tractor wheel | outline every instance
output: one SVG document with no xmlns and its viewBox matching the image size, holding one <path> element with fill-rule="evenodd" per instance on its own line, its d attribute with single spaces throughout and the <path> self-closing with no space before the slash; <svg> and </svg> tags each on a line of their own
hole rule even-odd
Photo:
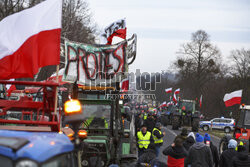
<svg viewBox="0 0 250 167">
<path fill-rule="evenodd" d="M 227 148 L 228 145 L 228 141 L 229 142 L 227 138 L 225 137 L 224 137 L 220 140 L 219 149 L 219 154 L 222 154 L 223 151 L 227 150 L 228 146 Z"/>
<path fill-rule="evenodd" d="M 179 121 L 180 117 L 178 116 L 173 116 L 172 119 L 173 117 L 172 122 L 172 129 L 174 130 L 178 130 L 179 126 L 179 123 L 180 119 Z"/>
<path fill-rule="evenodd" d="M 192 131 L 194 132 L 198 132 L 199 128 L 199 118 L 193 118 L 192 125 Z"/>
</svg>

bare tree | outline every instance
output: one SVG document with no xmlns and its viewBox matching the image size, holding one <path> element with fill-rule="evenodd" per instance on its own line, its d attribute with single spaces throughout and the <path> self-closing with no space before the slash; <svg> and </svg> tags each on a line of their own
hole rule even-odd
<svg viewBox="0 0 250 167">
<path fill-rule="evenodd" d="M 243 48 L 240 50 L 236 49 L 236 50 L 231 51 L 230 60 L 232 60 L 233 64 L 232 64 L 230 73 L 232 74 L 234 81 L 236 81 L 239 89 L 243 89 L 243 101 L 247 102 L 250 97 L 250 75 L 250 49 L 247 50 Z"/>
<path fill-rule="evenodd" d="M 209 36 L 204 30 L 199 30 L 192 34 L 191 42 L 186 43 L 181 45 L 181 49 L 177 52 L 178 56 L 179 56 L 174 64 L 177 69 L 179 73 L 179 78 L 184 82 L 182 83 L 186 85 L 193 90 L 195 97 L 199 97 L 201 93 L 202 87 L 209 81 L 214 78 L 215 74 L 219 74 L 220 70 L 220 52 L 218 48 L 210 43 Z"/>
</svg>

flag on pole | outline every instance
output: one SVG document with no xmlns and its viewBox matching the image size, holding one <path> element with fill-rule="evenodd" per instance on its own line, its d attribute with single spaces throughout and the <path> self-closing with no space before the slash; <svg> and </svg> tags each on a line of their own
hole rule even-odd
<svg viewBox="0 0 250 167">
<path fill-rule="evenodd" d="M 123 80 L 122 80 L 120 84 L 121 86 L 120 85 L 122 92 L 127 92 L 129 89 L 129 79 L 127 78 Z"/>
<path fill-rule="evenodd" d="M 224 100 L 226 108 L 227 107 L 232 106 L 236 104 L 241 104 L 242 90 L 238 90 L 227 94 L 225 94 L 223 101 Z"/>
<path fill-rule="evenodd" d="M 168 93 L 172 93 L 172 88 L 169 88 L 165 89 L 165 92 Z"/>
<path fill-rule="evenodd" d="M 173 96 L 173 100 L 176 105 L 177 103 L 177 99 L 176 95 L 180 93 L 180 88 L 176 89 Z"/>
<path fill-rule="evenodd" d="M 199 105 L 201 109 L 202 103 L 202 94 L 199 101 Z"/>
<path fill-rule="evenodd" d="M 179 94 L 180 92 L 180 88 L 179 88 L 175 90 L 174 94 Z"/>
<path fill-rule="evenodd" d="M 103 33 L 101 35 L 101 43 L 111 45 L 112 43 L 113 37 L 115 36 L 119 37 L 123 39 L 126 39 L 126 22 L 125 18 L 123 19 L 121 19 L 111 24 L 107 27 L 105 28 Z"/>
<path fill-rule="evenodd" d="M 177 104 L 177 100 L 176 95 L 174 92 L 173 99 L 174 103 Z"/>
<path fill-rule="evenodd" d="M 38 72 L 39 68 L 50 65 L 55 65 L 60 63 L 60 38 L 61 26 L 62 4 L 62 0 L 47 0 L 33 7 L 14 14 L 7 17 L 3 19 L 0 23 L 0 79 L 22 78 L 29 77 L 33 78 L 34 74 Z"/>
</svg>

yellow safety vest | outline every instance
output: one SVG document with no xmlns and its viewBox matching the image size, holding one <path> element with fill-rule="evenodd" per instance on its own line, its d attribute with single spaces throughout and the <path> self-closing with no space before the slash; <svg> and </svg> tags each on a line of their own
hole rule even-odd
<svg viewBox="0 0 250 167">
<path fill-rule="evenodd" d="M 88 126 L 91 124 L 94 118 L 95 117 L 90 117 L 92 118 L 89 118 L 85 121 L 84 128 L 86 128 L 85 124 Z M 103 119 L 105 124 L 105 129 L 108 129 L 108 124 L 105 118 L 103 117 L 100 118 Z"/>
<path fill-rule="evenodd" d="M 143 148 L 147 149 L 150 143 L 151 132 L 146 131 L 148 132 L 144 135 L 146 136 L 143 136 L 142 132 L 140 131 L 138 132 L 137 133 L 138 140 L 139 148 Z"/>
<path fill-rule="evenodd" d="M 235 149 L 237 152 L 238 150 L 238 146 L 243 146 L 244 144 L 241 140 L 240 142 L 236 148 Z"/>
<path fill-rule="evenodd" d="M 157 138 L 154 134 L 154 132 L 155 130 L 159 132 L 161 136 L 162 132 L 156 128 L 154 128 L 152 132 L 153 137 L 155 145 L 156 144 L 163 143 L 163 138 Z"/>
<path fill-rule="evenodd" d="M 144 120 L 148 119 L 147 118 L 147 114 L 145 112 L 144 116 Z"/>
</svg>

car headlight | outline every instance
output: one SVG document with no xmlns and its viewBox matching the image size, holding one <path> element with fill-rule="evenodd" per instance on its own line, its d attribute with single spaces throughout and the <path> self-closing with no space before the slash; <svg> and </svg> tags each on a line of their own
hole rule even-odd
<svg viewBox="0 0 250 167">
<path fill-rule="evenodd" d="M 35 161 L 27 160 L 23 160 L 19 161 L 16 165 L 16 167 L 38 167 L 37 163 L 33 162 Z"/>
</svg>

